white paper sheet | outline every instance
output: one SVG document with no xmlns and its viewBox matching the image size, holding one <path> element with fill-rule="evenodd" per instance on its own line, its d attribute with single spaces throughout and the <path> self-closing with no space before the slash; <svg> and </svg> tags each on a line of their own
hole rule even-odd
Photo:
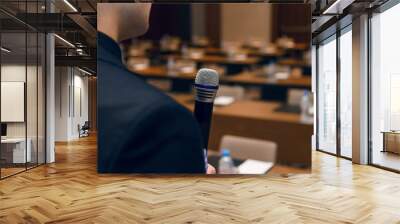
<svg viewBox="0 0 400 224">
<path fill-rule="evenodd" d="M 255 160 L 248 159 L 240 165 L 239 164 L 238 170 L 239 174 L 264 174 L 273 167 L 274 164 L 271 162 L 267 162 Z"/>
<path fill-rule="evenodd" d="M 234 97 L 228 96 L 219 96 L 217 97 L 216 97 L 214 101 L 214 105 L 219 106 L 226 106 L 232 104 L 234 101 L 235 100 Z"/>
</svg>

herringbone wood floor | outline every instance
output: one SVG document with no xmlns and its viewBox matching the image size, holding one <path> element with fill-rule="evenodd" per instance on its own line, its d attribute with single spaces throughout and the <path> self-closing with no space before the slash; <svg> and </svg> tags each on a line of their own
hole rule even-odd
<svg viewBox="0 0 400 224">
<path fill-rule="evenodd" d="M 300 174 L 279 176 L 207 177 L 167 177 L 116 175 L 97 175 L 96 170 L 96 143 L 94 138 L 87 138 L 80 141 L 57 145 L 57 163 L 40 167 L 10 178 L 0 181 L 0 223 L 173 223 L 374 223 L 400 223 L 400 175 L 367 166 L 352 165 L 351 162 L 318 152 L 313 152 L 313 168 L 311 174 Z"/>
</svg>

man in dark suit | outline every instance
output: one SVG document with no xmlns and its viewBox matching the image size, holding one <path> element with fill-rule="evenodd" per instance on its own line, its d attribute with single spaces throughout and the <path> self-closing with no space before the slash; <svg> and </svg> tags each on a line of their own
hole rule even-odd
<svg viewBox="0 0 400 224">
<path fill-rule="evenodd" d="M 98 80 L 98 172 L 103 173 L 206 173 L 207 168 L 200 130 L 192 114 L 185 108 L 157 89 L 149 85 L 143 80 L 128 70 L 122 62 L 121 51 L 117 42 L 141 35 L 147 30 L 150 4 L 144 3 L 125 3 L 111 4 L 103 3 L 98 5 L 98 46 L 97 50 L 98 58 L 97 62 Z M 208 172 L 214 172 L 211 168 Z"/>
</svg>

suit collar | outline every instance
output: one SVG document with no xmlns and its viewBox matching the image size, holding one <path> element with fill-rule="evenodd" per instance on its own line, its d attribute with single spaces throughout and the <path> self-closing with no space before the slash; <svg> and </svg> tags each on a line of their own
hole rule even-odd
<svg viewBox="0 0 400 224">
<path fill-rule="evenodd" d="M 105 34 L 101 32 L 98 32 L 97 40 L 98 52 L 98 56 L 97 54 L 98 59 L 116 64 L 123 65 L 122 60 L 122 55 L 121 50 L 118 43 Z"/>
</svg>

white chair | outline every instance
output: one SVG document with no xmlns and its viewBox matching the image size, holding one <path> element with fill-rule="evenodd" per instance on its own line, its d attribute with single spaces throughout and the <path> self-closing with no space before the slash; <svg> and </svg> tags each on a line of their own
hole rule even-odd
<svg viewBox="0 0 400 224">
<path fill-rule="evenodd" d="M 236 100 L 240 100 L 244 98 L 245 93 L 245 89 L 243 87 L 239 86 L 234 86 L 220 85 L 218 90 L 217 93 L 217 97 L 220 96 L 228 96 L 232 97 Z"/>
<path fill-rule="evenodd" d="M 228 149 L 231 153 L 232 158 L 242 159 L 243 160 L 250 159 L 275 163 L 276 159 L 277 148 L 277 144 L 274 142 L 263 140 L 249 138 L 229 135 L 225 135 L 222 139 L 220 146 L 220 152 L 224 149 Z"/>
<path fill-rule="evenodd" d="M 305 89 L 288 89 L 288 93 L 287 102 L 288 105 L 296 106 L 300 106 L 302 98 L 304 94 Z"/>
</svg>

